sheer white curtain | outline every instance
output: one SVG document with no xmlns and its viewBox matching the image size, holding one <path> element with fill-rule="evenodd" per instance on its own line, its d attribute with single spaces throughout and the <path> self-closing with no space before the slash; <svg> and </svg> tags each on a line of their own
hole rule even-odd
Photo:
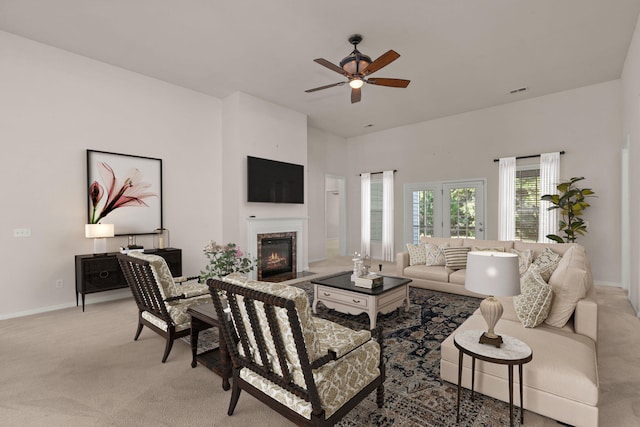
<svg viewBox="0 0 640 427">
<path fill-rule="evenodd" d="M 559 182 L 560 156 L 559 152 L 543 153 L 540 158 L 540 195 L 555 194 L 557 191 L 556 187 Z M 557 234 L 558 228 L 558 210 L 556 209 L 549 211 L 548 207 L 552 205 L 547 201 L 541 201 L 539 207 L 539 223 L 538 242 L 543 243 L 552 243 L 553 241 L 545 237 L 549 234 Z"/>
<path fill-rule="evenodd" d="M 362 173 L 361 176 L 361 254 L 370 254 L 370 242 L 371 238 L 370 231 L 370 199 L 371 177 L 371 173 Z"/>
<path fill-rule="evenodd" d="M 499 163 L 499 193 L 498 240 L 515 240 L 515 204 L 516 160 L 515 156 L 507 158 L 500 158 Z"/>
<path fill-rule="evenodd" d="M 382 225 L 382 253 L 384 261 L 393 261 L 394 257 L 394 171 L 383 171 L 383 202 Z"/>
</svg>

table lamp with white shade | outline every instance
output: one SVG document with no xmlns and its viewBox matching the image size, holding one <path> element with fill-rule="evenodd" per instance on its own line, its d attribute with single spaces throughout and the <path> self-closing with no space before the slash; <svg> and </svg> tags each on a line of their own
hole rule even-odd
<svg viewBox="0 0 640 427">
<path fill-rule="evenodd" d="M 85 238 L 94 238 L 94 254 L 99 254 L 106 253 L 106 237 L 114 237 L 114 224 L 103 224 L 99 223 L 97 224 L 85 224 Z"/>
<path fill-rule="evenodd" d="M 480 336 L 479 342 L 500 347 L 502 343 L 502 337 L 496 334 L 494 329 L 503 312 L 502 304 L 495 296 L 511 296 L 520 294 L 520 282 L 518 254 L 490 251 L 473 251 L 468 253 L 465 280 L 465 288 L 470 291 L 490 296 L 482 301 L 480 305 L 480 310 L 488 326 L 488 330 Z"/>
</svg>

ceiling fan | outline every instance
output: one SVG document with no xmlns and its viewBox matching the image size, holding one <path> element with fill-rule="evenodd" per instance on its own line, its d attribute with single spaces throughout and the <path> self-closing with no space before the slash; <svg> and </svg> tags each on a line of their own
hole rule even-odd
<svg viewBox="0 0 640 427">
<path fill-rule="evenodd" d="M 363 39 L 362 35 L 356 34 L 351 36 L 348 40 L 354 47 L 354 50 L 340 62 L 340 67 L 322 58 L 314 59 L 315 62 L 348 78 L 348 84 L 351 88 L 351 103 L 355 103 L 361 101 L 361 88 L 365 83 L 375 85 L 401 88 L 405 88 L 409 85 L 410 80 L 390 78 L 369 78 L 368 76 L 396 60 L 400 55 L 391 49 L 379 57 L 374 61 L 368 56 L 358 51 L 357 46 Z M 309 93 L 337 86 L 343 86 L 346 82 L 344 81 L 307 90 L 305 92 Z"/>
</svg>

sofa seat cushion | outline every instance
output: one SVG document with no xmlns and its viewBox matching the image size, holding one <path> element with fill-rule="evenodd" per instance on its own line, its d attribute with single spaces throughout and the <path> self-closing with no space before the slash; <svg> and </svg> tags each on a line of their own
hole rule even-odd
<svg viewBox="0 0 640 427">
<path fill-rule="evenodd" d="M 592 406 L 598 406 L 598 379 L 595 343 L 587 337 L 564 330 L 550 327 L 524 328 L 519 321 L 512 321 L 501 319 L 495 327 L 496 333 L 509 335 L 519 339 L 531 347 L 534 359 L 523 366 L 523 382 L 527 387 Z M 443 342 L 441 357 L 448 362 L 457 365 L 459 353 L 453 342 L 454 333 L 463 330 L 486 330 L 486 323 L 481 315 L 474 314 Z M 476 381 L 483 381 L 478 375 L 480 373 L 503 379 L 506 384 L 508 372 L 505 366 L 476 360 Z M 470 358 L 465 356 L 465 366 L 471 367 Z"/>
<path fill-rule="evenodd" d="M 379 376 L 380 347 L 376 341 L 372 340 L 350 352 L 340 359 L 328 363 L 313 371 L 318 393 L 327 418 L 333 414 L 367 385 Z M 253 386 L 304 417 L 310 420 L 312 409 L 311 404 L 244 367 L 240 372 L 240 377 Z"/>
<path fill-rule="evenodd" d="M 464 287 L 466 275 L 466 269 L 458 269 L 460 270 L 453 271 L 449 276 L 449 282 L 454 284 L 463 285 Z"/>
<path fill-rule="evenodd" d="M 410 266 L 405 268 L 403 275 L 414 278 L 443 282 L 447 283 L 449 280 L 449 276 L 452 271 L 448 269 L 444 266 L 433 266 L 419 265 L 417 266 Z"/>
</svg>

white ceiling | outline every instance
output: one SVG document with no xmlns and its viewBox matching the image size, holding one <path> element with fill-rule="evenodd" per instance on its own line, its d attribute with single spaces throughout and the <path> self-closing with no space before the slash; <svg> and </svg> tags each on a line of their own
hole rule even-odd
<svg viewBox="0 0 640 427">
<path fill-rule="evenodd" d="M 241 91 L 309 115 L 309 125 L 348 137 L 607 81 L 619 78 L 640 9 L 640 0 L 369 0 L 357 3 L 323 0 L 0 0 L 0 29 L 219 98 Z M 405 89 L 366 85 L 362 90 L 362 103 L 350 104 L 350 87 L 340 86 L 313 93 L 304 93 L 308 89 L 341 81 L 345 78 L 313 62 L 319 56 L 336 64 L 352 50 L 347 38 L 357 32 L 365 37 L 358 50 L 374 59 L 392 48 L 402 56 L 374 76 L 410 79 L 412 83 Z M 526 86 L 527 91 L 510 96 L 509 90 Z"/>
</svg>

